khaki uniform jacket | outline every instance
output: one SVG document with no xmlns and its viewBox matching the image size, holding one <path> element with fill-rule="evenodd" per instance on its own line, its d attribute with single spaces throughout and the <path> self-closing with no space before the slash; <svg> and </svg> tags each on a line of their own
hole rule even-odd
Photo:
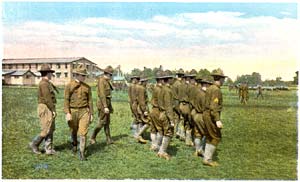
<svg viewBox="0 0 300 182">
<path fill-rule="evenodd" d="M 93 107 L 92 96 L 91 87 L 85 83 L 84 82 L 80 82 L 76 80 L 72 79 L 71 82 L 66 85 L 64 93 L 64 112 L 67 113 L 71 113 L 70 108 L 81 108 L 88 107 L 91 115 L 93 112 Z"/>
<path fill-rule="evenodd" d="M 187 94 L 188 86 L 190 84 L 184 83 L 183 83 L 179 85 L 178 88 L 178 98 L 180 102 L 189 102 L 188 93 Z"/>
<path fill-rule="evenodd" d="M 169 121 L 173 121 L 174 117 L 173 110 L 173 94 L 170 86 L 163 85 L 161 91 L 158 95 L 158 99 L 159 109 L 166 112 L 166 115 L 169 120 Z"/>
<path fill-rule="evenodd" d="M 111 96 L 112 98 L 111 92 L 113 89 L 112 85 L 109 80 L 105 79 L 104 76 L 101 76 L 98 81 L 97 90 L 99 100 L 98 101 L 99 103 L 97 104 L 99 109 L 99 106 L 103 106 L 105 108 L 109 108 L 111 111 Z"/>
<path fill-rule="evenodd" d="M 160 93 L 162 88 L 163 87 L 157 84 L 156 85 L 153 90 L 152 95 L 151 102 L 152 106 L 158 108 L 159 106 L 158 100 L 158 96 Z"/>
<path fill-rule="evenodd" d="M 195 96 L 197 93 L 199 89 L 199 87 L 197 85 L 193 84 L 194 85 L 189 84 L 187 92 L 189 100 L 189 102 L 192 106 L 194 109 L 195 105 L 195 97 L 197 96 Z"/>
<path fill-rule="evenodd" d="M 142 85 L 137 85 L 136 89 L 137 91 L 137 97 L 138 105 L 143 113 L 146 111 L 148 111 L 148 96 L 146 88 Z"/>
<path fill-rule="evenodd" d="M 197 92 L 195 94 L 192 99 L 194 100 L 193 103 L 194 105 L 193 106 L 198 113 L 203 113 L 205 109 L 205 98 L 206 92 L 201 89 L 203 88 L 197 87 Z"/>
<path fill-rule="evenodd" d="M 220 116 L 222 109 L 222 104 L 223 102 L 221 90 L 217 85 L 213 84 L 207 89 L 205 97 L 205 109 L 210 111 L 211 116 L 214 117 L 211 119 L 215 122 L 220 120 Z"/>
<path fill-rule="evenodd" d="M 130 104 L 131 105 L 135 102 L 133 101 L 137 101 L 137 99 L 136 88 L 137 84 L 132 84 L 134 83 L 130 84 L 129 88 L 128 89 L 128 93 Z"/>
<path fill-rule="evenodd" d="M 54 86 L 51 82 L 45 79 L 42 79 L 39 84 L 38 93 L 38 103 L 41 104 L 45 104 L 48 108 L 50 111 L 55 112 L 56 96 L 55 98 Z"/>
<path fill-rule="evenodd" d="M 179 88 L 181 85 L 182 83 L 183 85 L 182 81 L 181 81 L 177 79 L 172 85 L 172 88 L 173 96 L 175 100 L 179 100 L 178 94 L 179 90 Z"/>
</svg>

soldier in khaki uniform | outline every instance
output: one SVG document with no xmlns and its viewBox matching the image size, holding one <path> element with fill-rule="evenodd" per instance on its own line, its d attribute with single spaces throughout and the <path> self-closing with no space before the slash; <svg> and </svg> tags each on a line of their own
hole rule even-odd
<svg viewBox="0 0 300 182">
<path fill-rule="evenodd" d="M 138 86 L 137 87 L 138 113 L 139 117 L 138 122 L 138 131 L 134 136 L 137 141 L 141 143 L 147 143 L 147 139 L 146 141 L 142 136 L 142 135 L 150 126 L 150 118 L 148 117 L 149 113 L 148 102 L 149 104 L 147 89 L 147 85 L 148 79 L 144 77 L 140 79 L 140 82 Z"/>
<path fill-rule="evenodd" d="M 241 103 L 243 104 L 247 104 L 248 98 L 248 85 L 245 81 L 243 84 L 242 83 L 240 87 L 241 91 Z"/>
<path fill-rule="evenodd" d="M 208 81 L 207 77 L 202 79 L 199 75 L 198 77 L 197 75 L 196 80 L 198 84 L 197 87 L 192 94 L 192 99 L 191 97 L 193 107 L 192 114 L 192 119 L 194 123 L 193 133 L 194 137 L 195 152 L 194 155 L 197 156 L 203 156 L 204 152 L 205 140 L 205 134 L 206 136 L 205 129 L 205 124 L 203 118 L 203 114 L 205 107 L 205 94 L 206 90 L 212 82 Z"/>
<path fill-rule="evenodd" d="M 163 136 L 161 132 L 160 134 L 158 131 L 158 128 L 160 124 L 159 118 L 160 114 L 158 99 L 158 95 L 160 94 L 162 88 L 162 84 L 163 80 L 162 79 L 163 73 L 162 71 L 158 71 L 156 77 L 156 82 L 157 82 L 154 88 L 153 89 L 151 101 L 152 107 L 152 109 L 150 113 L 151 123 L 150 128 L 151 126 L 150 131 L 151 145 L 150 150 L 156 151 L 156 152 L 158 151 L 162 141 Z"/>
<path fill-rule="evenodd" d="M 217 162 L 213 161 L 213 156 L 215 152 L 216 148 L 219 143 L 221 139 L 221 130 L 223 126 L 222 122 L 221 121 L 221 115 L 223 100 L 222 96 L 221 87 L 224 82 L 225 77 L 222 70 L 218 69 L 213 71 L 211 75 L 212 75 L 214 79 L 214 83 L 207 89 L 205 97 L 205 110 L 203 114 L 203 117 L 206 129 L 206 142 L 204 155 L 203 162 L 204 165 L 213 166 L 218 166 Z"/>
<path fill-rule="evenodd" d="M 40 74 L 41 72 L 42 79 L 39 84 L 38 91 L 38 114 L 40 121 L 41 127 L 41 131 L 40 133 L 29 145 L 32 150 L 35 154 L 42 154 L 39 150 L 39 146 L 44 139 L 45 141 L 45 148 L 46 154 L 55 154 L 55 151 L 53 145 L 53 135 L 55 128 L 55 123 L 56 111 L 55 107 L 56 101 L 55 94 L 54 89 L 55 91 L 55 86 L 50 82 L 52 75 L 55 71 L 51 69 L 49 65 L 44 63 L 41 67 Z"/>
<path fill-rule="evenodd" d="M 90 139 L 90 143 L 92 144 L 96 143 L 96 137 L 99 131 L 104 127 L 104 129 L 106 137 L 106 143 L 109 144 L 113 144 L 114 142 L 111 137 L 110 130 L 110 113 L 113 113 L 113 108 L 111 103 L 111 99 L 112 97 L 111 92 L 113 89 L 112 85 L 110 81 L 113 73 L 113 69 L 111 66 L 107 66 L 104 70 L 104 75 L 100 77 L 98 82 L 97 89 L 98 97 L 98 101 L 97 103 L 99 120 L 97 125 L 93 132 Z"/>
<path fill-rule="evenodd" d="M 181 67 L 176 74 L 176 78 L 173 84 L 172 85 L 172 89 L 174 100 L 174 120 L 175 124 L 174 131 L 176 135 L 177 138 L 185 138 L 185 134 L 183 122 L 184 122 L 179 108 L 180 102 L 178 95 L 179 89 L 179 88 L 184 82 L 182 78 L 184 75 L 184 71 Z"/>
<path fill-rule="evenodd" d="M 138 104 L 137 103 L 137 99 L 136 88 L 138 83 L 140 79 L 140 76 L 135 75 L 130 78 L 131 79 L 131 83 L 128 89 L 129 102 L 132 115 L 134 119 L 131 125 L 132 133 L 133 131 L 133 136 L 135 136 L 137 132 L 138 115 L 137 108 Z"/>
<path fill-rule="evenodd" d="M 192 104 L 190 104 L 194 101 L 190 98 L 192 97 L 191 94 L 192 90 L 195 90 L 197 86 L 196 86 L 197 84 L 195 80 L 195 79 L 197 72 L 196 70 L 192 69 L 189 74 L 187 74 L 185 75 L 186 79 L 186 91 L 187 101 L 185 105 L 181 105 L 181 110 L 183 114 L 184 118 L 184 128 L 186 133 L 185 144 L 189 146 L 193 146 L 192 132 L 193 128 L 193 123 L 191 114 L 192 110 Z"/>
<path fill-rule="evenodd" d="M 77 137 L 77 133 L 80 137 L 80 160 L 86 160 L 85 156 L 86 138 L 88 132 L 88 128 L 91 122 L 92 122 L 93 108 L 92 96 L 91 87 L 87 84 L 83 82 L 88 74 L 86 68 L 82 65 L 78 65 L 78 67 L 73 71 L 74 77 L 70 82 L 66 85 L 64 93 L 64 111 L 66 114 L 66 119 L 70 128 L 72 141 L 72 149 L 73 153 L 77 153 L 77 143 L 78 145 Z"/>
<path fill-rule="evenodd" d="M 166 76 L 162 77 L 163 81 L 163 85 L 161 90 L 158 96 L 158 104 L 160 112 L 158 127 L 158 132 L 162 135 L 163 135 L 162 143 L 157 154 L 157 156 L 161 158 L 165 158 L 165 159 L 170 161 L 171 157 L 167 152 L 167 148 L 173 135 L 174 131 L 174 124 L 173 101 L 173 96 L 171 86 L 172 81 L 173 77 L 171 71 L 167 70 L 165 72 Z"/>
<path fill-rule="evenodd" d="M 260 95 L 263 100 L 263 97 L 264 99 L 263 94 L 262 92 L 263 92 L 261 84 L 260 86 L 259 84 L 257 90 L 258 88 L 257 93 L 256 99 L 260 98 L 259 97 Z"/>
</svg>

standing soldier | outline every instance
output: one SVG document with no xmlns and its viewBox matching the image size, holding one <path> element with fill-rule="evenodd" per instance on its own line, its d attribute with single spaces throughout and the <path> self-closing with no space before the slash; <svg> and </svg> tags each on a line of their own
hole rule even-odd
<svg viewBox="0 0 300 182">
<path fill-rule="evenodd" d="M 258 85 L 258 88 L 256 89 L 258 89 L 256 98 L 257 100 L 260 95 L 262 99 L 264 98 L 262 92 L 262 86 L 260 85 Z"/>
<path fill-rule="evenodd" d="M 221 129 L 223 125 L 220 118 L 222 109 L 222 103 L 223 101 L 222 96 L 221 87 L 224 82 L 226 76 L 224 76 L 222 69 L 218 69 L 213 71 L 211 75 L 212 75 L 214 79 L 214 83 L 207 89 L 205 97 L 205 110 L 203 114 L 203 117 L 206 129 L 206 142 L 204 155 L 203 162 L 204 165 L 213 166 L 218 166 L 218 163 L 212 160 L 217 146 L 219 143 L 221 139 Z"/>
<path fill-rule="evenodd" d="M 130 106 L 131 111 L 134 118 L 133 123 L 132 121 L 131 127 L 133 134 L 133 136 L 135 136 L 137 131 L 138 115 L 137 108 L 138 104 L 137 103 L 137 99 L 136 88 L 138 83 L 140 79 L 140 77 L 136 75 L 135 75 L 131 77 L 131 83 L 128 89 L 128 93 Z"/>
<path fill-rule="evenodd" d="M 241 87 L 241 103 L 243 104 L 247 104 L 248 98 L 248 85 L 245 81 L 240 87 Z"/>
<path fill-rule="evenodd" d="M 50 81 L 52 77 L 52 75 L 55 71 L 51 69 L 49 65 L 44 63 L 39 71 L 41 73 L 42 79 L 39 84 L 38 93 L 38 114 L 40 121 L 41 127 L 41 131 L 40 133 L 29 145 L 32 150 L 35 154 L 42 154 L 39 150 L 39 146 L 44 139 L 45 141 L 45 148 L 46 154 L 55 154 L 55 151 L 53 145 L 53 135 L 55 128 L 55 123 L 56 111 L 55 106 L 56 102 L 55 93 L 54 91 L 55 87 Z"/>
<path fill-rule="evenodd" d="M 104 127 L 104 129 L 106 137 L 106 143 L 109 144 L 113 144 L 114 142 L 111 137 L 110 130 L 110 113 L 113 113 L 113 108 L 111 104 L 111 99 L 112 97 L 111 92 L 113 89 L 112 85 L 110 81 L 113 73 L 113 69 L 111 66 L 107 66 L 103 71 L 104 71 L 104 75 L 99 78 L 97 86 L 98 100 L 97 104 L 99 121 L 98 122 L 92 134 L 90 139 L 90 143 L 92 144 L 96 143 L 96 137 L 99 131 Z"/>
<path fill-rule="evenodd" d="M 148 115 L 149 111 L 148 104 L 147 83 L 148 79 L 146 78 L 142 78 L 140 79 L 140 83 L 137 87 L 138 108 L 138 116 L 139 114 L 138 126 L 139 130 L 134 137 L 139 142 L 143 143 L 147 143 L 147 140 L 143 139 L 142 134 L 148 129 L 150 125 L 149 125 L 150 123 Z"/>
<path fill-rule="evenodd" d="M 166 76 L 163 77 L 163 85 L 161 91 L 158 96 L 158 103 L 160 112 L 158 128 L 158 132 L 162 135 L 163 135 L 162 143 L 157 154 L 158 157 L 165 158 L 165 159 L 170 161 L 171 157 L 167 152 L 167 148 L 173 135 L 174 129 L 174 122 L 173 103 L 172 105 L 173 100 L 173 96 L 171 88 L 171 85 L 173 77 L 171 71 L 167 70 L 165 72 Z"/>
<path fill-rule="evenodd" d="M 73 153 L 77 153 L 77 132 L 80 137 L 80 160 L 86 160 L 85 156 L 86 138 L 88 132 L 88 128 L 92 120 L 93 110 L 92 95 L 91 88 L 88 84 L 84 83 L 85 79 L 88 74 L 86 68 L 82 65 L 78 65 L 78 67 L 73 71 L 74 77 L 70 82 L 66 85 L 64 93 L 64 111 L 66 114 L 66 119 L 70 128 L 72 141 L 72 149 Z"/>
<path fill-rule="evenodd" d="M 187 101 L 183 108 L 182 107 L 182 111 L 184 119 L 184 128 L 186 133 L 185 144 L 189 146 L 193 146 L 192 132 L 193 128 L 192 115 L 191 117 L 192 106 L 191 102 L 193 102 L 191 98 L 192 96 L 191 97 L 192 90 L 195 90 L 196 88 L 196 83 L 195 79 L 197 72 L 194 68 L 190 72 L 190 74 L 185 75 L 186 79 L 186 91 Z"/>
<path fill-rule="evenodd" d="M 174 121 L 175 125 L 174 130 L 175 133 L 177 138 L 184 138 L 184 132 L 183 119 L 180 112 L 179 106 L 180 102 L 178 94 L 179 92 L 179 87 L 184 83 L 182 79 L 182 78 L 184 75 L 184 71 L 181 67 L 177 73 L 176 71 L 176 79 L 174 83 L 172 85 L 172 89 L 174 100 Z"/>
<path fill-rule="evenodd" d="M 194 137 L 195 151 L 194 155 L 197 156 L 203 156 L 204 152 L 205 140 L 205 134 L 206 136 L 205 129 L 205 124 L 203 118 L 203 113 L 205 109 L 205 99 L 206 89 L 213 83 L 207 78 L 200 79 L 202 78 L 198 76 L 197 75 L 196 80 L 198 83 L 197 91 L 194 93 L 192 98 L 193 100 L 192 105 L 193 103 L 194 109 L 192 112 L 192 117 L 194 124 Z"/>
<path fill-rule="evenodd" d="M 160 123 L 159 119 L 160 113 L 158 99 L 158 97 L 160 93 L 162 88 L 162 84 L 163 80 L 162 79 L 163 73 L 162 71 L 158 71 L 156 77 L 156 82 L 157 82 L 154 88 L 153 89 L 151 101 L 152 107 L 152 109 L 150 113 L 151 123 L 150 135 L 151 141 L 151 146 L 150 150 L 157 152 L 159 149 L 163 137 L 162 133 L 160 133 L 158 132 L 158 128 Z"/>
</svg>

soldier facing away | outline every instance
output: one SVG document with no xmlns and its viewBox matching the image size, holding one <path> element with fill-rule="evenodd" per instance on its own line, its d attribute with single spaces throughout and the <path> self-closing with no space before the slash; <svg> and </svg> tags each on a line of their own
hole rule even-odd
<svg viewBox="0 0 300 182">
<path fill-rule="evenodd" d="M 259 85 L 258 84 L 257 93 L 256 99 L 260 98 L 259 97 L 260 95 L 263 100 L 264 98 L 262 93 L 263 91 L 262 92 L 262 87 L 263 86 Z"/>
<path fill-rule="evenodd" d="M 158 102 L 160 113 L 158 127 L 158 132 L 163 136 L 162 143 L 157 154 L 158 157 L 165 158 L 166 160 L 170 160 L 171 156 L 167 153 L 167 149 L 174 132 L 174 122 L 173 103 L 172 105 L 173 100 L 173 96 L 171 88 L 171 84 L 173 77 L 170 71 L 165 71 L 166 75 L 166 76 L 163 77 L 163 85 L 161 90 L 158 96 Z"/>
<path fill-rule="evenodd" d="M 218 166 L 218 163 L 215 161 L 213 161 L 213 156 L 216 150 L 217 145 L 218 145 L 221 140 L 221 130 L 223 127 L 223 125 L 221 121 L 221 115 L 223 100 L 222 96 L 221 87 L 224 82 L 225 78 L 223 71 L 221 69 L 217 69 L 210 75 L 212 75 L 214 79 L 214 83 L 207 90 L 205 96 L 205 110 L 203 114 L 204 124 L 205 122 L 206 134 L 206 142 L 204 155 L 203 162 L 204 165 L 213 166 Z"/>
<path fill-rule="evenodd" d="M 70 82 L 66 85 L 64 93 L 64 111 L 66 114 L 66 119 L 71 132 L 72 144 L 72 150 L 75 155 L 77 151 L 78 140 L 77 142 L 77 133 L 80 137 L 80 148 L 79 152 L 80 156 L 80 160 L 86 160 L 85 155 L 86 139 L 88 131 L 89 126 L 92 121 L 93 115 L 93 111 L 92 92 L 90 86 L 84 82 L 86 77 L 88 74 L 86 68 L 82 65 L 78 65 L 78 67 L 73 71 L 74 77 Z"/>
<path fill-rule="evenodd" d="M 131 82 L 131 83 L 128 89 L 129 103 L 132 115 L 132 116 L 134 119 L 131 125 L 132 133 L 133 131 L 133 136 L 135 136 L 137 132 L 138 115 L 137 108 L 138 107 L 137 100 L 137 93 L 136 95 L 137 90 L 136 88 L 138 83 L 140 79 L 140 76 L 135 75 L 130 78 Z"/>
<path fill-rule="evenodd" d="M 39 150 L 39 145 L 43 142 L 41 141 L 45 140 L 45 148 L 46 154 L 54 154 L 56 153 L 53 146 L 53 135 L 55 128 L 55 124 L 56 110 L 55 106 L 56 102 L 55 91 L 54 93 L 55 87 L 50 81 L 52 77 L 52 75 L 55 71 L 51 69 L 49 65 L 44 63 L 39 71 L 41 73 L 42 79 L 39 84 L 38 91 L 38 115 L 40 120 L 41 130 L 40 134 L 29 144 L 30 147 L 35 154 L 42 154 Z"/>
<path fill-rule="evenodd" d="M 99 78 L 97 86 L 98 100 L 97 104 L 99 121 L 98 122 L 92 134 L 90 139 L 90 143 L 92 144 L 96 143 L 96 136 L 104 126 L 104 130 L 106 137 L 106 143 L 109 144 L 113 144 L 114 142 L 111 137 L 110 130 L 110 114 L 113 113 L 113 108 L 111 102 L 112 95 L 111 92 L 113 89 L 112 85 L 110 81 L 113 73 L 113 69 L 111 66 L 107 66 L 104 70 L 104 75 Z"/>
</svg>

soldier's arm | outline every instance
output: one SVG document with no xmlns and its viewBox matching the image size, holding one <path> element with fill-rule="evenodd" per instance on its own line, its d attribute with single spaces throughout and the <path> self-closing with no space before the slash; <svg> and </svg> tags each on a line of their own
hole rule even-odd
<svg viewBox="0 0 300 182">
<path fill-rule="evenodd" d="M 144 112 L 146 111 L 146 102 L 145 93 L 143 88 L 140 88 L 138 94 L 138 100 L 140 107 L 143 113 Z"/>
<path fill-rule="evenodd" d="M 220 104 L 221 91 L 216 89 L 216 90 L 213 91 L 212 94 L 210 102 L 210 107 L 211 115 L 213 116 L 214 120 L 215 121 L 219 121 L 220 119 L 220 113 L 222 108 Z"/>
<path fill-rule="evenodd" d="M 90 86 L 88 91 L 89 99 L 89 110 L 91 115 L 93 115 L 93 104 L 92 93 L 91 88 Z"/>
<path fill-rule="evenodd" d="M 70 84 L 67 84 L 64 91 L 64 111 L 67 115 L 67 113 L 71 113 L 70 108 Z"/>
<path fill-rule="evenodd" d="M 132 103 L 132 98 L 131 94 L 132 90 L 132 85 L 130 85 L 128 89 L 129 102 Z"/>
<path fill-rule="evenodd" d="M 109 107 L 108 106 L 107 102 L 106 101 L 105 89 L 105 85 L 103 81 L 102 82 L 100 78 L 98 84 L 98 94 L 99 94 L 98 96 L 100 101 L 104 107 L 105 108 Z"/>
<path fill-rule="evenodd" d="M 44 82 L 45 83 L 40 84 L 39 88 L 41 93 L 41 96 L 42 94 L 45 102 L 45 103 L 49 109 L 50 110 L 53 112 L 55 110 L 55 106 L 53 102 L 50 90 L 48 83 Z"/>
<path fill-rule="evenodd" d="M 171 93 L 167 92 L 166 93 L 165 95 L 164 93 L 164 97 L 163 97 L 165 105 L 166 114 L 169 120 L 169 121 L 173 121 L 173 106 L 172 102 L 173 98 Z"/>
</svg>

